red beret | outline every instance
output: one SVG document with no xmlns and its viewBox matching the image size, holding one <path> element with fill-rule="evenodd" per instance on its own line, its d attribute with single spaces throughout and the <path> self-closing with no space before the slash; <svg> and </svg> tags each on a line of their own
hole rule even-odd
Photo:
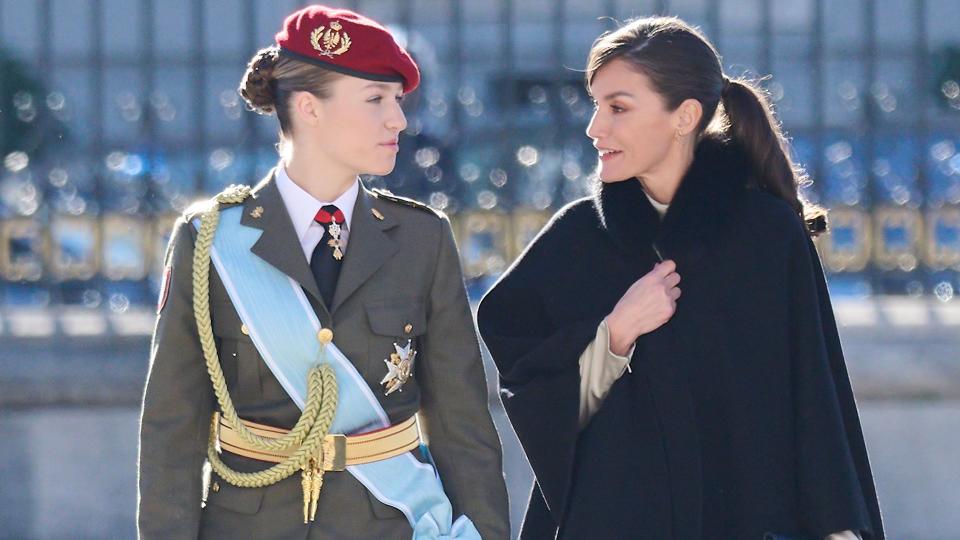
<svg viewBox="0 0 960 540">
<path fill-rule="evenodd" d="M 418 67 L 409 54 L 398 45 L 389 31 L 377 22 L 349 10 L 332 8 L 321 5 L 312 5 L 293 13 L 285 20 L 283 29 L 274 36 L 280 52 L 286 56 L 328 68 L 338 72 L 369 80 L 389 82 L 402 82 L 404 93 L 409 93 L 418 86 L 420 78 Z"/>
</svg>

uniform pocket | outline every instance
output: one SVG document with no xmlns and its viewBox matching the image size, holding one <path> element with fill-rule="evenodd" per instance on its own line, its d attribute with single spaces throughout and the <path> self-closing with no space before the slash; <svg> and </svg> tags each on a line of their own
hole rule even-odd
<svg viewBox="0 0 960 540">
<path fill-rule="evenodd" d="M 212 303 L 210 307 L 213 331 L 216 336 L 220 338 L 246 342 L 252 342 L 233 305 L 229 303 L 221 303 Z"/>
<path fill-rule="evenodd" d="M 265 488 L 244 488 L 231 485 L 215 474 L 211 478 L 211 488 L 208 494 L 207 504 L 237 513 L 249 515 L 255 514 L 260 511 Z"/>
<path fill-rule="evenodd" d="M 422 299 L 414 300 L 384 300 L 367 302 L 364 304 L 371 331 L 376 334 L 396 338 L 413 338 L 423 334 L 426 329 L 426 322 L 425 305 Z"/>
<path fill-rule="evenodd" d="M 420 347 L 417 338 L 426 332 L 426 321 L 425 304 L 422 299 L 375 300 L 364 303 L 370 330 L 368 338 L 368 356 L 364 376 L 372 386 L 377 385 L 385 392 L 384 379 L 393 369 L 386 365 L 396 351 L 395 344 L 400 347 L 406 347 L 409 339 L 414 352 Z M 414 376 L 410 376 L 400 387 L 389 395 L 393 407 L 411 408 L 415 411 L 419 394 Z M 417 359 L 414 355 L 409 374 L 416 374 Z"/>
</svg>

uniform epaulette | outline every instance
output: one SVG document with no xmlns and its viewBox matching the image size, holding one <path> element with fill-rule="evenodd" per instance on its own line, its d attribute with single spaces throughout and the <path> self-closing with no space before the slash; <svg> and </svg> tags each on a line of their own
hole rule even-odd
<svg viewBox="0 0 960 540">
<path fill-rule="evenodd" d="M 371 190 L 378 199 L 387 200 L 428 212 L 439 218 L 443 218 L 444 214 L 440 211 L 433 208 L 426 204 L 416 200 L 409 198 L 396 195 L 388 190 L 380 188 L 376 188 Z"/>
<path fill-rule="evenodd" d="M 183 215 L 186 220 L 190 221 L 198 215 L 210 211 L 218 202 L 221 209 L 242 203 L 251 193 L 251 187 L 247 185 L 231 184 L 217 194 L 210 198 L 197 201 L 188 206 Z"/>
</svg>

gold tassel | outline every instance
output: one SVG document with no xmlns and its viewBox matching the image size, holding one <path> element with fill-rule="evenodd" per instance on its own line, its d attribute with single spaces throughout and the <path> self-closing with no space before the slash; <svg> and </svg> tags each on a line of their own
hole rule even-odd
<svg viewBox="0 0 960 540">
<path fill-rule="evenodd" d="M 310 522 L 314 521 L 318 505 L 319 497 L 323 480 L 323 468 L 315 466 L 313 473 L 313 479 L 311 497 Z"/>
<path fill-rule="evenodd" d="M 302 469 L 302 477 L 301 481 L 303 497 L 303 512 L 304 524 L 309 523 L 309 512 L 311 493 L 312 495 L 311 488 L 313 481 L 313 473 L 312 460 Z"/>
</svg>

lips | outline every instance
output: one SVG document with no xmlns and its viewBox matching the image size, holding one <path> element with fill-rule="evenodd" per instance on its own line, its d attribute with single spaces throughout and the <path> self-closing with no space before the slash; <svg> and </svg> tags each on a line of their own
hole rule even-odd
<svg viewBox="0 0 960 540">
<path fill-rule="evenodd" d="M 599 155 L 600 160 L 607 161 L 614 158 L 622 153 L 622 151 L 609 149 L 598 149 Z"/>
</svg>

